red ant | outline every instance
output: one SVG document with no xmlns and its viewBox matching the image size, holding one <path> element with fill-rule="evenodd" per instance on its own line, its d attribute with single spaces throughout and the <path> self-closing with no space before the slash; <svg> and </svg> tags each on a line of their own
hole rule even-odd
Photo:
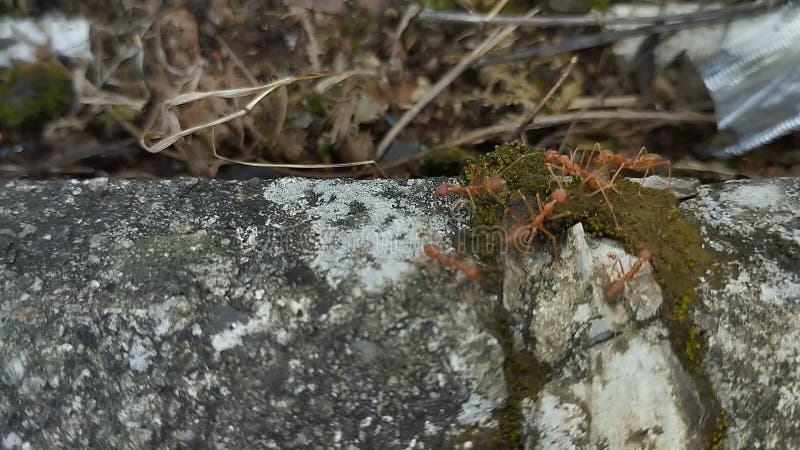
<svg viewBox="0 0 800 450">
<path fill-rule="evenodd" d="M 476 175 L 475 165 L 471 165 L 471 170 L 473 178 L 472 182 L 466 186 L 462 186 L 457 184 L 443 183 L 436 187 L 434 194 L 434 200 L 444 197 L 452 193 L 461 198 L 465 195 L 469 196 L 471 203 L 474 208 L 474 201 L 473 194 L 480 192 L 486 192 L 500 201 L 498 194 L 506 188 L 507 184 L 506 180 L 498 176 L 489 177 L 484 179 L 482 183 L 476 183 Z"/>
<path fill-rule="evenodd" d="M 435 189 L 434 198 L 437 199 L 452 193 L 462 197 L 466 194 L 474 201 L 472 198 L 473 193 L 484 191 L 495 195 L 503 190 L 507 185 L 506 180 L 500 177 L 489 177 L 480 184 L 471 184 L 466 186 L 462 186 L 457 184 L 451 184 L 445 183 L 441 184 Z"/>
<path fill-rule="evenodd" d="M 540 212 L 538 215 L 534 212 L 527 199 L 521 191 L 518 191 L 532 219 L 527 223 L 516 213 L 510 209 L 506 209 L 520 223 L 509 228 L 506 234 L 506 242 L 517 248 L 521 246 L 527 247 L 535 235 L 537 231 L 541 231 L 547 235 L 552 241 L 554 254 L 557 254 L 557 245 L 555 236 L 548 230 L 544 227 L 544 221 L 548 218 L 552 220 L 572 213 L 568 212 L 556 215 L 553 215 L 556 204 L 565 204 L 569 193 L 563 188 L 558 188 L 551 193 L 551 201 L 545 204 L 543 204 L 537 192 L 537 204 Z"/>
<path fill-rule="evenodd" d="M 639 172 L 643 172 L 643 178 L 647 177 L 648 173 L 653 172 L 656 167 L 664 165 L 668 165 L 668 177 L 671 185 L 671 171 L 672 169 L 671 162 L 655 154 L 648 153 L 645 147 L 642 148 L 632 160 L 621 155 L 615 154 L 609 150 L 605 149 L 600 149 L 598 145 L 597 154 L 593 161 L 603 164 L 616 164 L 618 167 L 612 178 L 612 183 L 622 170 L 626 169 Z"/>
<path fill-rule="evenodd" d="M 480 277 L 480 273 L 478 269 L 463 262 L 457 259 L 444 254 L 444 250 L 440 246 L 433 244 L 425 244 L 423 248 L 425 254 L 434 259 L 441 264 L 445 266 L 450 267 L 462 272 L 466 277 L 472 281 L 479 281 Z"/>
<path fill-rule="evenodd" d="M 558 167 L 565 173 L 569 174 L 581 179 L 583 183 L 588 184 L 590 188 L 595 191 L 590 196 L 600 192 L 604 199 L 608 207 L 616 226 L 619 228 L 620 226 L 613 208 L 605 190 L 611 188 L 613 191 L 613 181 L 604 180 L 605 177 L 598 177 L 596 173 L 592 173 L 582 166 L 585 165 L 582 157 L 580 162 L 574 162 L 574 154 L 569 156 L 561 154 L 553 150 L 549 150 L 545 152 L 545 161 L 552 172 L 552 166 L 558 163 Z"/>
<path fill-rule="evenodd" d="M 640 251 L 638 260 L 633 264 L 628 272 L 624 273 L 622 277 L 609 283 L 604 289 L 604 298 L 607 303 L 616 303 L 624 292 L 625 288 L 632 280 L 636 274 L 641 268 L 646 261 L 652 261 L 652 253 L 646 249 Z M 621 261 L 617 260 L 620 264 L 621 268 Z"/>
</svg>

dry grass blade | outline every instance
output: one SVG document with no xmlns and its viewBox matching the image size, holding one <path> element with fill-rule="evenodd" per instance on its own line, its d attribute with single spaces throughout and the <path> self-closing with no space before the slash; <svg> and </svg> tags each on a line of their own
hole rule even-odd
<svg viewBox="0 0 800 450">
<path fill-rule="evenodd" d="M 375 160 L 370 160 L 341 163 L 300 164 L 286 163 L 273 163 L 246 161 L 236 160 L 222 156 L 218 153 L 214 144 L 214 140 L 212 137 L 211 144 L 212 153 L 215 158 L 223 161 L 245 166 L 280 169 L 319 169 L 342 168 L 347 168 L 371 165 L 382 175 L 386 177 L 382 170 Z M 212 134 L 213 136 L 213 127 Z"/>
<path fill-rule="evenodd" d="M 704 122 L 713 123 L 717 120 L 714 115 L 694 112 L 673 112 L 630 110 L 595 110 L 590 111 L 562 114 L 538 116 L 524 128 L 528 130 L 534 130 L 577 121 L 606 120 L 619 120 L 634 121 L 653 120 L 671 122 Z M 511 119 L 506 122 L 475 130 L 440 145 L 440 147 L 449 147 L 481 143 L 488 139 L 511 133 L 519 126 L 519 119 Z"/>
<path fill-rule="evenodd" d="M 703 18 L 728 18 L 740 15 L 756 13 L 776 6 L 779 2 L 759 1 L 740 4 L 712 10 L 678 14 L 647 16 L 615 17 L 603 16 L 598 14 L 576 15 L 556 15 L 529 17 L 506 15 L 477 14 L 454 11 L 437 11 L 426 8 L 419 16 L 420 20 L 438 22 L 502 25 L 516 25 L 522 27 L 567 27 L 590 26 L 627 25 L 649 25 L 658 23 L 681 22 Z"/>
<path fill-rule="evenodd" d="M 193 92 L 178 95 L 164 102 L 162 106 L 162 112 L 170 125 L 170 135 L 159 140 L 153 145 L 148 145 L 145 138 L 151 133 L 146 129 L 140 138 L 140 145 L 149 152 L 158 153 L 169 147 L 182 138 L 190 135 L 198 131 L 229 122 L 245 115 L 251 111 L 258 103 L 275 90 L 298 81 L 318 78 L 324 75 L 288 76 L 262 86 L 204 92 Z M 182 130 L 178 118 L 169 110 L 172 107 L 211 97 L 236 98 L 254 94 L 259 93 L 243 109 L 213 121 Z"/>
</svg>

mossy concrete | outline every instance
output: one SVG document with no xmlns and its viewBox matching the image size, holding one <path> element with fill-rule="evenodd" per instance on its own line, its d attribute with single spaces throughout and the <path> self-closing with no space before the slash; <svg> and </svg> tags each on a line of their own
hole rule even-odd
<svg viewBox="0 0 800 450">
<path fill-rule="evenodd" d="M 315 445 L 393 448 L 532 448 L 550 442 L 573 443 L 576 447 L 683 442 L 695 448 L 795 447 L 799 429 L 797 306 L 800 302 L 797 253 L 800 181 L 792 179 L 737 182 L 701 187 L 679 204 L 669 194 L 622 182 L 607 195 L 621 227 L 617 228 L 604 197 L 572 182 L 569 201 L 557 212 L 572 209 L 573 215 L 550 225 L 561 243 L 556 257 L 547 239 L 535 242 L 529 252 L 507 251 L 490 262 L 469 258 L 465 224 L 448 206 L 471 206 L 468 199 L 431 201 L 437 181 L 316 181 L 291 178 L 269 182 L 160 181 L 6 181 L 0 187 L 0 411 L 0 438 L 17 447 L 191 446 L 308 448 Z M 630 284 L 617 305 L 605 304 L 602 291 L 644 246 L 656 256 Z M 424 243 L 441 244 L 449 255 L 478 265 L 486 277 L 473 284 L 422 254 Z M 660 398 L 626 403 L 625 372 L 640 386 L 659 386 Z M 633 408 L 629 428 L 591 417 L 619 418 L 626 407 Z M 511 207 L 522 207 L 508 191 L 498 196 Z M 671 417 L 669 424 L 654 424 L 652 411 Z M 476 195 L 476 207 L 498 199 Z"/>
<path fill-rule="evenodd" d="M 676 196 L 667 189 L 654 189 L 646 187 L 649 182 L 634 183 L 626 180 L 618 180 L 611 189 L 596 192 L 580 180 L 552 178 L 558 169 L 549 169 L 544 162 L 544 151 L 514 141 L 499 146 L 468 167 L 466 179 L 474 185 L 491 176 L 501 176 L 508 181 L 508 188 L 496 195 L 480 194 L 474 196 L 472 248 L 476 249 L 476 255 L 495 271 L 490 273 L 496 276 L 509 273 L 509 264 L 501 259 L 513 250 L 506 247 L 502 230 L 517 220 L 511 221 L 506 208 L 513 208 L 521 217 L 528 217 L 527 207 L 521 202 L 524 195 L 537 213 L 534 199 L 538 197 L 545 201 L 554 188 L 561 186 L 569 191 L 567 202 L 556 206 L 555 214 L 568 213 L 563 219 L 545 222 L 552 232 L 561 233 L 580 222 L 588 234 L 596 238 L 611 238 L 622 242 L 626 251 L 635 254 L 646 248 L 654 255 L 653 265 L 656 279 L 662 288 L 665 301 L 661 317 L 670 330 L 670 339 L 678 356 L 693 374 L 706 398 L 711 399 L 711 416 L 719 418 L 723 413 L 700 366 L 705 345 L 703 336 L 696 329 L 690 312 L 699 299 L 695 288 L 701 275 L 714 258 L 703 249 L 699 226 L 680 213 Z M 693 183 L 678 181 L 677 185 L 683 187 L 682 198 L 689 198 Z M 704 434 L 714 434 L 709 421 Z M 713 445 L 714 438 L 709 438 L 709 445 Z M 485 230 L 501 230 L 494 233 Z"/>
</svg>

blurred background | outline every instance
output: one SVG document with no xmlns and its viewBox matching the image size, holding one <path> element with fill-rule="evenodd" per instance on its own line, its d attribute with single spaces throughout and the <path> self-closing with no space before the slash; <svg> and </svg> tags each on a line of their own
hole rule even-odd
<svg viewBox="0 0 800 450">
<path fill-rule="evenodd" d="M 236 179 L 298 175 L 317 177 L 415 177 L 459 174 L 466 161 L 509 139 L 523 138 L 530 145 L 564 149 L 595 144 L 631 156 L 644 147 L 671 160 L 673 173 L 706 181 L 800 175 L 800 143 L 798 107 L 798 10 L 791 1 L 696 2 L 576 0 L 558 1 L 431 0 L 417 3 L 391 0 L 110 0 L 0 0 L 0 177 L 114 177 L 157 178 L 187 175 Z"/>
</svg>

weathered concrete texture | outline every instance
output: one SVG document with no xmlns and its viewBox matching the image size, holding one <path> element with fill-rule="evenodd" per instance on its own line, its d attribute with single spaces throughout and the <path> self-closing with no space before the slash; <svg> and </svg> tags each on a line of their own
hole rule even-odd
<svg viewBox="0 0 800 450">
<path fill-rule="evenodd" d="M 699 289 L 702 301 L 695 314 L 696 323 L 708 340 L 709 348 L 702 364 L 729 416 L 728 446 L 735 449 L 756 448 L 779 449 L 800 448 L 800 179 L 772 179 L 759 181 L 737 181 L 699 188 L 698 197 L 683 204 L 684 209 L 695 216 L 702 227 L 704 240 L 720 259 L 704 279 Z"/>
<path fill-rule="evenodd" d="M 579 223 L 571 229 L 557 259 L 544 250 L 522 258 L 509 257 L 504 287 L 504 303 L 510 312 L 515 345 L 530 352 L 553 370 L 552 378 L 538 394 L 523 400 L 523 428 L 526 438 L 526 448 L 590 449 L 597 448 L 629 449 L 652 448 L 700 448 L 701 431 L 709 409 L 708 399 L 703 399 L 673 351 L 665 328 L 654 320 L 662 302 L 661 291 L 653 279 L 651 265 L 647 262 L 616 303 L 610 304 L 604 299 L 603 288 L 621 275 L 620 265 L 626 270 L 637 260 L 612 241 L 588 239 Z"/>
<path fill-rule="evenodd" d="M 475 310 L 498 299 L 482 296 L 475 285 L 457 285 L 454 274 L 439 269 L 420 253 L 424 242 L 446 242 L 457 225 L 430 211 L 433 182 L 372 181 L 360 182 L 286 179 L 273 182 L 225 183 L 189 180 L 146 182 L 96 180 L 84 182 L 6 182 L 0 186 L 0 433 L 6 448 L 436 448 L 466 445 L 463 430 L 478 436 L 495 428 L 491 410 L 502 405 L 506 397 L 500 345 L 483 327 Z"/>
</svg>

